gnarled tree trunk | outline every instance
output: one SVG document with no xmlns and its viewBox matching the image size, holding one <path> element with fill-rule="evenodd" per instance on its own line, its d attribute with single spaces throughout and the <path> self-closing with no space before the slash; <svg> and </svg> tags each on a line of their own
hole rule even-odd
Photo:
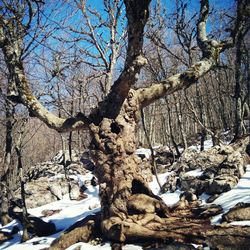
<svg viewBox="0 0 250 250">
<path fill-rule="evenodd" d="M 157 197 L 152 193 L 142 175 L 141 170 L 138 165 L 139 160 L 134 153 L 136 146 L 136 126 L 139 113 L 139 106 L 133 91 L 130 91 L 128 98 L 125 100 L 120 113 L 115 119 L 104 118 L 99 127 L 92 124 L 90 126 L 94 138 L 92 142 L 92 154 L 96 164 L 95 174 L 98 178 L 100 186 L 101 209 L 102 232 L 110 239 L 123 242 L 132 236 L 136 228 L 141 227 L 149 221 L 157 220 L 159 216 L 167 217 L 168 209 L 161 199 Z"/>
</svg>

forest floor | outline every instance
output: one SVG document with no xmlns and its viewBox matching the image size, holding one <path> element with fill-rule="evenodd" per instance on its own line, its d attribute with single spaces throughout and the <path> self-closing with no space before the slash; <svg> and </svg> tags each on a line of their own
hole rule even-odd
<svg viewBox="0 0 250 250">
<path fill-rule="evenodd" d="M 93 176 L 91 173 L 84 175 L 78 175 L 77 177 L 80 182 L 84 183 L 88 183 L 86 192 L 87 198 L 79 201 L 71 200 L 66 196 L 61 200 L 35 208 L 29 209 L 28 211 L 31 215 L 39 217 L 48 222 L 54 222 L 58 233 L 44 237 L 35 237 L 23 243 L 20 243 L 21 239 L 22 231 L 20 223 L 16 220 L 3 227 L 0 226 L 0 231 L 11 232 L 15 226 L 20 229 L 18 233 L 14 235 L 12 239 L 6 241 L 0 245 L 0 249 L 18 250 L 22 249 L 31 250 L 48 248 L 53 241 L 60 236 L 61 233 L 75 223 L 80 220 L 91 214 L 94 214 L 100 210 L 100 204 L 98 196 L 98 186 L 91 186 L 90 181 Z M 211 220 L 212 224 L 219 224 L 221 220 L 222 215 L 227 212 L 239 202 L 250 203 L 250 165 L 247 165 L 245 173 L 236 186 L 231 190 L 220 195 L 213 203 L 219 205 L 223 208 L 223 213 L 215 216 Z M 168 206 L 173 206 L 178 202 L 181 191 L 177 189 L 174 193 L 168 192 L 160 195 L 160 190 L 155 177 L 153 177 L 153 181 L 149 184 L 154 193 L 160 196 Z M 83 250 L 95 250 L 97 249 L 108 250 L 112 249 L 109 242 L 103 243 L 97 241 L 89 243 L 78 243 L 71 246 L 66 250 L 80 249 Z M 125 250 L 136 250 L 143 249 L 143 246 L 129 244 L 122 247 Z M 250 221 L 235 221 L 230 223 L 232 225 L 241 225 L 250 226 Z M 170 171 L 159 175 L 160 183 L 165 183 Z M 204 205 L 209 196 L 206 194 L 202 194 L 199 198 Z M 44 211 L 55 211 L 52 215 L 44 217 Z M 207 149 L 211 146 L 210 142 L 206 142 Z M 192 171 L 194 176 L 200 174 L 196 171 Z M 198 247 L 195 244 L 194 247 Z"/>
</svg>

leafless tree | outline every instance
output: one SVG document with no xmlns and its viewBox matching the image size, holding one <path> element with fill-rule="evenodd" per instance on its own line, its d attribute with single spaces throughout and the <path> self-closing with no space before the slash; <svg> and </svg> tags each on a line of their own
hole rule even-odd
<svg viewBox="0 0 250 250">
<path fill-rule="evenodd" d="M 16 95 L 15 100 L 20 102 L 27 107 L 32 115 L 38 117 L 50 127 L 60 132 L 64 132 L 83 129 L 88 129 L 93 137 L 91 144 L 92 155 L 96 165 L 95 170 L 100 186 L 101 214 L 101 231 L 109 240 L 122 242 L 146 238 L 159 239 L 174 238 L 185 242 L 191 235 L 193 242 L 200 243 L 209 235 L 217 233 L 216 229 L 200 219 L 194 223 L 191 219 L 183 220 L 183 214 L 170 210 L 160 198 L 153 194 L 144 178 L 138 165 L 138 160 L 134 153 L 137 144 L 136 139 L 136 128 L 141 109 L 161 98 L 182 89 L 187 88 L 194 84 L 203 76 L 218 65 L 220 54 L 227 49 L 233 46 L 238 39 L 239 32 L 243 32 L 247 27 L 247 14 L 243 10 L 237 17 L 235 25 L 229 38 L 222 40 L 210 39 L 206 32 L 206 25 L 209 14 L 209 0 L 201 0 L 199 18 L 197 24 L 197 44 L 202 54 L 201 59 L 182 71 L 160 81 L 151 83 L 148 87 L 133 89 L 141 69 L 147 62 L 142 52 L 144 37 L 144 29 L 148 21 L 150 0 L 141 1 L 137 0 L 124 0 L 127 20 L 127 45 L 126 56 L 123 69 L 111 87 L 106 97 L 88 116 L 80 112 L 76 116 L 68 118 L 59 117 L 46 109 L 32 93 L 24 68 L 22 57 L 25 36 L 29 29 L 29 18 L 32 18 L 33 7 L 41 3 L 37 1 L 25 1 L 21 6 L 18 0 L 15 6 L 7 9 L 7 15 L 5 14 L 6 8 L 1 12 L 0 21 L 0 44 L 11 79 L 10 84 Z M 238 4 L 243 5 L 242 10 L 249 9 L 248 1 L 239 1 Z M 26 8 L 30 10 L 28 16 L 24 17 L 27 13 Z M 9 97 L 13 96 L 11 91 Z M 182 228 L 178 226 L 185 224 Z"/>
<path fill-rule="evenodd" d="M 95 9 L 90 7 L 86 2 L 86 0 L 75 0 L 74 2 L 76 9 L 76 15 L 78 15 L 79 20 L 79 24 L 76 28 L 74 25 L 69 25 L 69 30 L 75 34 L 78 38 L 68 39 L 67 42 L 83 42 L 85 46 L 84 47 L 80 46 L 77 47 L 80 53 L 79 58 L 81 58 L 81 62 L 93 69 L 95 73 L 95 79 L 100 83 L 101 92 L 104 96 L 108 94 L 115 76 L 115 66 L 118 59 L 121 55 L 122 50 L 125 45 L 126 30 L 124 26 L 125 18 L 123 11 L 124 5 L 123 1 L 118 0 L 118 1 L 107 0 L 103 1 L 104 7 L 104 11 L 108 15 L 103 15 Z M 81 15 L 79 19 L 79 12 L 80 11 Z"/>
</svg>

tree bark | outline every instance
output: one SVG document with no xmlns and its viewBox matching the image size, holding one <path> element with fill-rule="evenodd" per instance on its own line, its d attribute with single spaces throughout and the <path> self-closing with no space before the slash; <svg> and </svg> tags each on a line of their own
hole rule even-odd
<svg viewBox="0 0 250 250">
<path fill-rule="evenodd" d="M 101 210 L 101 225 L 104 235 L 110 239 L 116 241 L 123 242 L 131 238 L 136 228 L 147 224 L 147 221 L 157 220 L 159 216 L 167 217 L 168 209 L 161 199 L 152 193 L 142 175 L 141 170 L 138 165 L 139 160 L 134 153 L 136 149 L 136 125 L 139 118 L 139 105 L 136 97 L 134 91 L 130 91 L 128 96 L 123 105 L 119 115 L 114 119 L 104 118 L 99 126 L 92 124 L 90 126 L 94 138 L 91 145 L 92 152 L 92 156 L 96 164 L 95 173 L 98 178 L 100 186 Z M 148 229 L 147 233 L 150 233 L 150 229 Z"/>
<path fill-rule="evenodd" d="M 241 65 L 242 63 L 242 51 L 243 41 L 243 37 L 240 36 L 239 39 L 236 44 L 236 50 L 235 69 L 235 118 L 235 126 L 234 133 L 235 133 L 234 137 L 234 141 L 239 138 L 243 136 L 244 132 L 243 110 L 243 106 L 242 79 Z"/>
<path fill-rule="evenodd" d="M 6 100 L 6 102 L 5 109 L 6 109 L 5 113 L 6 123 L 5 122 L 6 130 L 5 150 L 4 161 L 4 170 L 2 175 L 1 173 L 1 209 L 0 207 L 1 215 L 1 221 L 2 225 L 4 225 L 8 224 L 11 220 L 8 214 L 9 204 L 9 198 L 10 194 L 8 189 L 10 188 L 9 182 L 10 182 L 9 178 L 11 170 L 10 168 L 11 166 L 11 160 L 13 144 L 13 137 L 14 115 L 14 110 L 15 112 L 14 105 L 8 100 Z"/>
</svg>

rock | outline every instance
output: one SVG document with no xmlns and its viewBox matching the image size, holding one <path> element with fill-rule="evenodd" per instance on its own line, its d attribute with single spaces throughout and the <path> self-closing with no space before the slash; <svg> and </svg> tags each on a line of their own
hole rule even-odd
<svg viewBox="0 0 250 250">
<path fill-rule="evenodd" d="M 239 178 L 241 177 L 239 172 L 236 168 L 232 168 L 231 165 L 227 164 L 223 164 L 222 167 L 221 165 L 217 172 L 217 175 L 229 175 L 234 176 L 234 175 L 238 177 Z"/>
<path fill-rule="evenodd" d="M 92 180 L 91 178 L 91 185 L 93 186 L 97 186 L 98 185 L 98 181 L 96 177 L 93 176 Z"/>
<path fill-rule="evenodd" d="M 37 217 L 31 216 L 29 216 L 29 222 L 28 230 L 30 233 L 34 233 L 38 236 L 47 236 L 55 233 L 56 232 L 56 228 L 54 223 L 50 222 L 46 222 L 41 219 Z"/>
<path fill-rule="evenodd" d="M 86 194 L 81 192 L 77 199 L 75 200 L 79 201 L 87 198 L 89 196 Z"/>
<path fill-rule="evenodd" d="M 170 165 L 165 165 L 157 163 L 156 165 L 157 173 L 159 174 L 169 172 Z"/>
<path fill-rule="evenodd" d="M 87 172 L 83 165 L 80 163 L 70 163 L 72 164 L 68 165 L 66 169 L 67 175 L 77 175 L 77 174 L 81 175 L 85 175 Z"/>
<path fill-rule="evenodd" d="M 88 152 L 84 152 L 81 157 L 80 160 L 80 161 L 83 165 L 83 166 L 86 170 L 93 171 L 95 167 L 94 163 L 92 163 L 94 162 L 90 160 L 91 158 Z"/>
<path fill-rule="evenodd" d="M 188 202 L 192 202 L 197 200 L 198 199 L 196 195 L 191 191 L 187 191 L 183 192 L 180 196 L 180 200 L 187 200 Z"/>
<path fill-rule="evenodd" d="M 89 210 L 92 210 L 100 206 L 99 205 L 98 203 L 94 203 L 96 204 L 92 204 L 89 206 Z"/>
<path fill-rule="evenodd" d="M 170 149 L 166 150 L 166 148 L 160 148 L 156 149 L 156 154 L 155 159 L 156 157 L 156 162 L 157 164 L 170 166 L 177 158 L 178 160 L 178 157 L 172 152 L 168 150 Z"/>
<path fill-rule="evenodd" d="M 86 191 L 88 189 L 84 183 L 80 188 L 80 192 L 82 193 Z"/>
<path fill-rule="evenodd" d="M 230 190 L 237 184 L 238 180 L 237 176 L 228 175 L 222 174 L 224 175 L 220 175 L 216 177 L 215 177 L 211 184 L 207 186 L 206 191 L 209 194 L 220 194 L 224 192 L 226 192 Z"/>
<path fill-rule="evenodd" d="M 178 161 L 173 163 L 169 169 L 175 172 L 178 177 L 179 175 L 179 183 L 181 190 L 186 191 L 193 189 L 195 194 L 200 195 L 203 191 L 213 195 L 228 191 L 237 184 L 238 180 L 242 177 L 245 172 L 246 159 L 248 156 L 245 151 L 247 139 L 246 139 L 231 145 L 219 145 L 204 151 L 200 152 L 190 149 L 186 149 Z M 172 178 L 164 185 L 164 189 L 167 191 L 171 190 L 171 186 L 175 187 L 177 184 L 176 178 Z M 187 172 L 200 169 L 203 173 L 199 176 L 187 176 Z"/>
<path fill-rule="evenodd" d="M 162 192 L 166 192 L 168 191 L 172 192 L 176 191 L 177 187 L 178 178 L 175 172 L 171 172 L 171 174 L 167 177 L 167 181 L 166 182 L 162 187 Z"/>
<path fill-rule="evenodd" d="M 48 190 L 52 193 L 51 194 L 55 196 L 57 200 L 61 200 L 63 198 L 63 194 L 65 191 L 61 189 L 61 186 L 59 182 L 55 182 L 55 183 L 51 181 L 50 181 L 48 186 Z M 64 186 L 63 189 L 65 188 Z"/>
<path fill-rule="evenodd" d="M 237 221 L 250 220 L 250 203 L 238 203 L 225 214 L 222 217 L 222 221 L 230 222 L 235 221 Z"/>
<path fill-rule="evenodd" d="M 200 195 L 204 192 L 207 185 L 207 182 L 198 178 L 193 176 L 183 175 L 184 176 L 180 176 L 180 184 L 181 190 L 185 191 L 194 190 L 195 194 Z"/>
<path fill-rule="evenodd" d="M 44 217 L 48 217 L 58 213 L 62 210 L 61 209 L 53 210 L 46 209 L 41 212 L 43 216 Z"/>
<path fill-rule="evenodd" d="M 212 162 L 214 166 L 217 166 L 218 165 L 225 160 L 225 155 L 217 154 L 208 154 L 207 157 L 205 151 L 206 152 L 205 150 L 203 153 L 203 154 L 205 158 L 208 158 L 207 159 L 211 164 Z"/>
<path fill-rule="evenodd" d="M 184 162 L 178 162 L 180 161 L 173 163 L 171 167 L 170 166 L 169 171 L 173 171 L 177 173 L 178 175 L 182 173 L 184 173 L 188 171 L 189 171 L 189 166 Z"/>
<path fill-rule="evenodd" d="M 66 168 L 61 163 L 62 151 L 59 151 L 52 161 L 44 162 L 30 168 L 25 174 L 25 184 L 26 202 L 27 208 L 32 208 L 43 205 L 59 200 L 68 195 L 70 189 L 70 199 L 79 199 L 80 193 L 80 185 L 81 183 L 77 175 L 84 175 L 88 172 L 80 161 L 78 152 L 73 151 L 72 157 L 74 162 L 69 162 Z M 18 189 L 14 191 L 15 197 L 20 199 L 20 188 L 16 188 Z M 90 182 L 94 185 L 98 185 L 95 179 Z M 88 164 L 93 164 L 89 159 Z M 64 175 L 66 170 L 66 176 Z"/>
<path fill-rule="evenodd" d="M 31 167 L 28 172 L 27 172 L 25 177 L 26 177 L 27 180 L 25 181 L 32 181 L 42 177 L 48 177 L 46 178 L 52 177 L 59 173 L 63 174 L 64 172 L 63 166 L 50 162 L 45 162 Z"/>
<path fill-rule="evenodd" d="M 64 166 L 56 163 L 50 162 L 45 162 L 34 166 L 30 168 L 25 177 L 26 181 L 33 181 L 42 177 L 47 177 L 47 178 L 56 176 L 60 174 L 63 175 L 65 175 L 65 171 Z M 74 175 L 78 174 L 82 175 L 86 174 L 86 170 L 81 163 L 72 163 L 68 165 L 66 169 L 67 175 Z"/>
<path fill-rule="evenodd" d="M 63 197 L 69 193 L 68 184 L 68 183 L 64 176 L 62 175 L 63 176 L 59 176 L 56 178 L 52 178 L 42 177 L 36 180 L 29 182 L 28 181 L 25 185 L 26 197 L 26 202 L 27 208 L 33 208 L 35 207 L 44 205 L 48 203 L 62 199 Z M 79 197 L 80 193 L 80 188 L 77 181 L 70 179 L 70 191 L 71 197 L 72 199 L 76 199 Z M 18 189 L 15 193 L 17 197 L 20 197 L 20 189 Z"/>
<path fill-rule="evenodd" d="M 209 179 L 213 179 L 217 174 L 218 168 L 214 167 L 213 167 L 206 169 L 202 174 L 200 177 L 200 179 L 204 180 Z"/>
<path fill-rule="evenodd" d="M 217 146 L 218 148 L 219 153 L 222 155 L 229 155 L 233 153 L 235 152 L 233 151 L 235 151 L 233 147 L 229 145 L 224 145 L 222 144 Z"/>
<path fill-rule="evenodd" d="M 38 217 L 27 214 L 28 217 L 24 217 L 23 213 L 21 212 L 16 212 L 12 211 L 11 214 L 11 216 L 15 219 L 19 220 L 23 226 L 24 221 L 26 221 L 26 226 L 29 233 L 34 234 L 38 236 L 47 236 L 55 233 L 56 232 L 56 228 L 55 224 L 51 222 L 47 222 L 42 219 Z"/>
<path fill-rule="evenodd" d="M 33 208 L 39 206 L 44 205 L 50 202 L 52 202 L 58 200 L 58 198 L 49 191 L 48 179 L 45 177 L 43 177 L 39 179 L 41 180 L 37 180 L 30 182 L 26 183 L 25 187 L 26 193 L 26 203 L 27 208 Z M 20 199 L 20 191 L 18 188 L 17 192 L 15 192 L 18 198 L 19 197 Z"/>
<path fill-rule="evenodd" d="M 135 153 L 137 156 L 143 160 L 145 160 L 143 159 L 147 160 L 151 159 L 151 150 L 146 148 L 140 148 L 136 150 Z"/>
<path fill-rule="evenodd" d="M 250 142 L 247 146 L 245 151 L 248 155 L 250 158 Z"/>
<path fill-rule="evenodd" d="M 141 161 L 139 164 L 140 167 L 142 172 L 143 177 L 145 178 L 147 182 L 151 182 L 153 179 L 152 170 L 152 166 L 149 161 Z"/>
<path fill-rule="evenodd" d="M 216 194 L 211 196 L 206 200 L 207 203 L 211 203 L 220 196 L 218 195 L 220 194 Z"/>
</svg>

